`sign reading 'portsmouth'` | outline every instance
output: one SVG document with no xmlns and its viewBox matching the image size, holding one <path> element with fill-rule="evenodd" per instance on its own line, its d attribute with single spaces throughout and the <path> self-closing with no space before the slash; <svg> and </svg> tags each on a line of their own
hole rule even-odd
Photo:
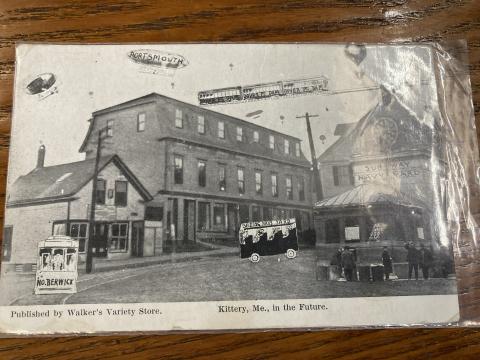
<svg viewBox="0 0 480 360">
<path fill-rule="evenodd" d="M 180 55 L 168 52 L 161 51 L 148 49 L 142 49 L 138 50 L 133 50 L 128 53 L 128 57 L 133 61 L 140 64 L 145 65 L 154 66 L 167 69 L 176 69 L 184 67 L 188 65 L 188 61 L 184 57 Z"/>
</svg>

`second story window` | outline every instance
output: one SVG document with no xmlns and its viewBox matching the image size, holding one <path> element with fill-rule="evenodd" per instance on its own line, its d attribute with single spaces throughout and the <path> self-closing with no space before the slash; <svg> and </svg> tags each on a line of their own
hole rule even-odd
<svg viewBox="0 0 480 360">
<path fill-rule="evenodd" d="M 290 153 L 290 145 L 289 140 L 285 139 L 284 142 L 284 153 L 287 155 L 291 154 Z"/>
<path fill-rule="evenodd" d="M 179 128 L 183 128 L 183 115 L 182 110 L 178 109 L 176 109 L 175 114 L 175 127 Z"/>
<path fill-rule="evenodd" d="M 141 132 L 145 131 L 146 115 L 145 113 L 139 113 L 137 119 L 137 132 Z"/>
<path fill-rule="evenodd" d="M 271 183 L 272 197 L 278 197 L 278 176 L 276 173 L 272 173 L 271 176 Z"/>
<path fill-rule="evenodd" d="M 121 181 L 117 180 L 116 182 L 115 180 L 115 206 L 123 206 L 121 207 L 127 206 L 127 181 Z"/>
<path fill-rule="evenodd" d="M 254 142 L 258 143 L 259 141 L 259 133 L 258 131 L 254 131 L 253 134 L 253 138 Z"/>
<path fill-rule="evenodd" d="M 108 137 L 112 137 L 113 135 L 113 128 L 114 120 L 107 120 L 106 130 L 107 136 Z"/>
<path fill-rule="evenodd" d="M 263 191 L 262 177 L 262 173 L 259 171 L 255 171 L 255 185 L 256 193 L 257 195 L 261 195 Z"/>
<path fill-rule="evenodd" d="M 293 200 L 293 195 L 292 180 L 292 176 L 288 175 L 286 177 L 286 193 L 287 199 L 292 200 Z"/>
<path fill-rule="evenodd" d="M 206 185 L 206 162 L 202 160 L 199 160 L 198 163 L 198 185 L 201 187 L 205 187 Z"/>
<path fill-rule="evenodd" d="M 236 130 L 236 137 L 237 141 L 243 141 L 243 128 L 241 127 L 237 127 Z"/>
<path fill-rule="evenodd" d="M 101 205 L 105 204 L 106 192 L 106 181 L 103 179 L 99 179 L 97 180 L 96 195 L 96 199 L 95 203 L 99 205 Z"/>
<path fill-rule="evenodd" d="M 295 143 L 295 155 L 298 157 L 300 157 L 300 143 Z"/>
<path fill-rule="evenodd" d="M 348 165 L 344 165 L 346 166 L 332 166 L 334 185 L 337 186 L 344 186 L 353 185 L 354 183 L 352 167 Z"/>
<path fill-rule="evenodd" d="M 218 137 L 222 139 L 226 138 L 225 137 L 225 125 L 223 121 L 219 121 L 218 124 Z"/>
<path fill-rule="evenodd" d="M 219 164 L 219 168 L 218 172 L 219 178 L 219 190 L 221 191 L 225 191 L 226 189 L 226 165 L 222 164 Z"/>
<path fill-rule="evenodd" d="M 175 155 L 174 160 L 174 183 L 177 184 L 183 184 L 183 157 L 178 155 Z"/>
<path fill-rule="evenodd" d="M 238 188 L 238 190 L 240 194 L 244 194 L 245 193 L 245 189 L 244 172 L 244 168 L 239 167 L 237 170 Z"/>
<path fill-rule="evenodd" d="M 299 177 L 299 199 L 300 201 L 304 201 L 305 199 L 305 182 L 303 177 Z"/>
<path fill-rule="evenodd" d="M 275 146 L 275 139 L 273 135 L 269 135 L 269 148 L 272 150 L 274 150 Z"/>
<path fill-rule="evenodd" d="M 199 115 L 197 118 L 198 124 L 198 133 L 201 134 L 205 134 L 205 120 L 204 116 Z"/>
</svg>

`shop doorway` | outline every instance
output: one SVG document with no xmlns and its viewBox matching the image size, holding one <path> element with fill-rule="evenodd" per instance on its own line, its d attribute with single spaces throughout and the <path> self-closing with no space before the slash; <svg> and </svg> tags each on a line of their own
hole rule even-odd
<svg viewBox="0 0 480 360">
<path fill-rule="evenodd" d="M 136 222 L 132 222 L 132 256 L 137 257 L 143 257 L 144 239 L 144 222 L 142 221 L 134 221 Z"/>
<path fill-rule="evenodd" d="M 195 227 L 196 221 L 195 204 L 195 200 L 184 200 L 184 241 L 195 241 Z"/>
<path fill-rule="evenodd" d="M 94 235 L 92 247 L 92 255 L 95 257 L 106 257 L 108 252 L 108 223 L 100 223 L 96 222 L 94 228 Z"/>
</svg>

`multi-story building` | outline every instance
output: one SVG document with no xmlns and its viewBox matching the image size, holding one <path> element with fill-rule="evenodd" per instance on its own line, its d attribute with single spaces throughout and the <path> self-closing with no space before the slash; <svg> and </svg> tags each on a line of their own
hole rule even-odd
<svg viewBox="0 0 480 360">
<path fill-rule="evenodd" d="M 98 132 L 105 128 L 107 138 L 102 145 L 102 154 L 118 154 L 154 198 L 146 203 L 145 220 L 162 221 L 164 240 L 190 240 L 210 238 L 233 239 L 241 222 L 291 217 L 296 217 L 300 231 L 312 228 L 312 202 L 311 165 L 301 151 L 301 139 L 236 118 L 154 93 L 94 112 L 90 121 L 90 127 L 79 152 L 85 152 L 87 160 L 96 156 Z"/>
</svg>

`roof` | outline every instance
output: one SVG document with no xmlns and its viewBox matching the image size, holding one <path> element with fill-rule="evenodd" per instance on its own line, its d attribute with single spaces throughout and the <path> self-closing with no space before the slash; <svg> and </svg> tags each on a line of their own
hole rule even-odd
<svg viewBox="0 0 480 360">
<path fill-rule="evenodd" d="M 72 197 L 90 181 L 91 181 L 94 175 L 94 170 L 95 158 L 87 160 L 40 168 L 36 168 L 26 175 L 19 177 L 8 191 L 7 206 L 22 205 L 28 204 L 49 202 L 68 199 Z M 99 172 L 112 162 L 117 166 L 146 201 L 152 199 L 152 197 L 135 176 L 117 155 L 108 155 L 100 158 L 99 165 Z"/>
<path fill-rule="evenodd" d="M 401 205 L 405 206 L 427 208 L 423 202 L 397 190 L 389 186 L 376 183 L 370 183 L 368 184 L 362 184 L 355 187 L 340 194 L 317 202 L 314 206 L 315 209 L 329 209 L 337 207 L 359 206 L 372 205 L 384 205 L 388 204 L 393 205 Z"/>
<path fill-rule="evenodd" d="M 356 124 L 356 122 L 351 122 L 353 123 L 341 123 L 336 125 L 334 132 L 334 136 L 341 136 L 343 135 L 352 129 Z"/>
<path fill-rule="evenodd" d="M 153 98 L 161 98 L 178 103 L 205 114 L 223 118 L 223 119 L 230 120 L 241 123 L 253 128 L 262 129 L 281 136 L 296 140 L 301 143 L 301 139 L 291 135 L 287 134 L 238 118 L 218 112 L 202 107 L 173 98 L 154 92 L 134 99 L 133 99 L 93 112 L 93 117 L 135 105 L 140 105 L 146 102 L 151 102 Z M 89 118 L 90 125 L 85 138 L 78 152 L 84 152 L 89 137 L 92 131 L 94 121 Z"/>
</svg>

